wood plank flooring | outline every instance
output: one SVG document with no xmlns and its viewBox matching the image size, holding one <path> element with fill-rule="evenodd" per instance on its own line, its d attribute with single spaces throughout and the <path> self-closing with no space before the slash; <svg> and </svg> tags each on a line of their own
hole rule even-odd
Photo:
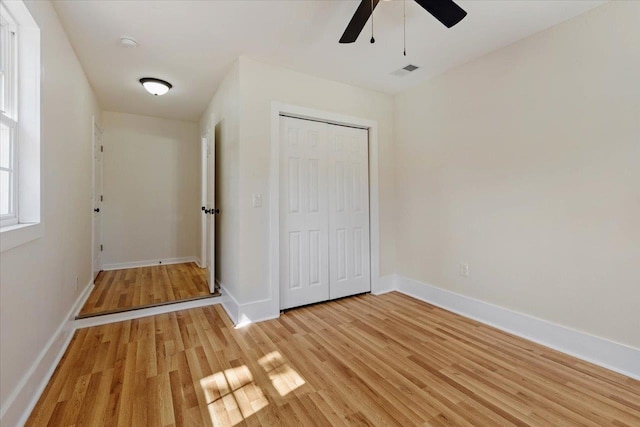
<svg viewBox="0 0 640 427">
<path fill-rule="evenodd" d="M 381 296 L 364 295 L 289 311 L 277 319 L 235 329 L 220 305 L 200 308 L 78 330 L 70 346 L 26 425 L 31 426 L 119 426 L 346 425 L 573 426 L 640 426 L 640 382 L 568 356 L 395 292 Z"/>
<path fill-rule="evenodd" d="M 196 263 L 185 263 L 107 271 L 100 272 L 95 282 L 95 286 L 86 302 L 80 311 L 78 318 L 87 317 L 93 315 L 111 313 L 181 301 L 201 298 L 211 296 L 205 275 L 206 270 L 199 268 Z"/>
</svg>

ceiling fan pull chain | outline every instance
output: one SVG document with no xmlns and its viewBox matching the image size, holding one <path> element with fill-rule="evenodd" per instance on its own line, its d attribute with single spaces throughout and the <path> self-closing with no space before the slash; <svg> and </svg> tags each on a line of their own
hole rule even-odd
<svg viewBox="0 0 640 427">
<path fill-rule="evenodd" d="M 403 0 L 403 41 L 404 45 L 403 46 L 404 48 L 403 53 L 406 58 L 406 0 Z"/>
<path fill-rule="evenodd" d="M 370 42 L 371 44 L 375 43 L 374 32 L 374 19 L 373 15 L 374 7 L 374 0 L 371 0 L 371 37 Z"/>
</svg>

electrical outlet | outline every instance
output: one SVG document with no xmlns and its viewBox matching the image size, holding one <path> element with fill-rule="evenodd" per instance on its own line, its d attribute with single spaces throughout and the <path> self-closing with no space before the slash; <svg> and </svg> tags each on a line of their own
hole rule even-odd
<svg viewBox="0 0 640 427">
<path fill-rule="evenodd" d="M 460 276 L 465 277 L 469 277 L 469 265 L 466 263 L 460 263 Z"/>
<path fill-rule="evenodd" d="M 77 275 L 75 278 L 74 292 L 75 291 L 79 290 L 78 289 L 78 283 L 79 279 Z"/>
<path fill-rule="evenodd" d="M 252 203 L 253 207 L 261 207 L 262 205 L 262 195 L 260 194 L 253 194 L 252 199 Z"/>
</svg>

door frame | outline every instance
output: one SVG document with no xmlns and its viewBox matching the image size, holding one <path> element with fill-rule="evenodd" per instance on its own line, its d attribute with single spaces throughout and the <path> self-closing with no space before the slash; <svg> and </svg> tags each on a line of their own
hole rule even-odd
<svg viewBox="0 0 640 427">
<path fill-rule="evenodd" d="M 212 112 L 201 134 L 201 169 L 201 201 L 207 209 L 212 209 L 216 208 L 215 200 L 215 151 L 217 142 L 215 139 L 216 115 Z M 199 265 L 200 268 L 206 268 L 209 264 L 210 280 L 209 286 L 211 293 L 214 293 L 216 288 L 215 254 L 217 249 L 215 245 L 215 215 L 206 215 L 201 212 L 201 259 Z M 207 206 L 207 200 L 210 191 L 213 191 L 211 203 L 211 206 Z M 207 245 L 207 241 L 210 237 L 208 232 L 214 232 L 210 242 L 211 246 L 211 251 Z M 208 230 L 207 225 L 212 222 L 213 230 Z M 201 210 L 203 205 L 197 206 Z M 214 182 L 212 186 L 211 179 Z"/>
<path fill-rule="evenodd" d="M 331 124 L 360 128 L 368 130 L 369 148 L 369 195 L 370 235 L 370 261 L 371 293 L 376 294 L 386 291 L 380 280 L 380 267 L 379 192 L 379 166 L 378 123 L 372 120 L 355 117 L 273 101 L 271 105 L 271 135 L 270 190 L 269 200 L 270 204 L 269 227 L 269 247 L 279 249 L 270 251 L 270 277 L 271 299 L 274 310 L 280 311 L 280 202 L 280 116 L 319 121 Z"/>
<path fill-rule="evenodd" d="M 92 143 L 91 160 L 92 164 L 91 168 L 92 172 L 91 181 L 92 194 L 91 203 L 91 209 L 95 208 L 96 188 L 96 183 L 95 178 L 96 174 L 95 165 L 96 146 L 95 133 L 96 127 L 103 136 L 105 132 L 98 122 L 95 115 L 92 115 L 91 138 Z M 94 216 L 92 211 L 91 218 L 91 269 L 91 282 L 93 285 L 95 278 L 98 276 L 94 276 L 95 245 L 97 237 L 95 231 Z M 103 193 L 104 191 L 104 155 L 102 160 L 103 174 L 102 179 Z M 101 229 L 103 226 L 103 221 L 101 218 Z M 100 265 L 100 272 L 102 269 L 102 265 Z M 104 144 L 104 138 L 103 140 L 103 146 Z"/>
<path fill-rule="evenodd" d="M 200 177 L 201 181 L 200 186 L 200 198 L 201 204 L 200 208 L 205 207 L 206 209 L 207 199 L 208 184 L 207 180 L 208 158 L 207 154 L 208 146 L 208 135 L 210 130 L 209 125 L 200 136 Z M 200 213 L 200 231 L 199 229 L 201 243 L 200 248 L 200 252 L 197 263 L 200 268 L 206 268 L 208 251 L 207 250 L 207 236 L 206 232 L 207 228 L 207 216 Z"/>
</svg>

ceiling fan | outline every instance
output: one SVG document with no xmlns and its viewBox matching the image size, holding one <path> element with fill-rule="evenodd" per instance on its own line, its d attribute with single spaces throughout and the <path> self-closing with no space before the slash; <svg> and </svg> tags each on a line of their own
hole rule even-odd
<svg viewBox="0 0 640 427">
<path fill-rule="evenodd" d="M 421 6 L 448 28 L 450 28 L 462 20 L 468 13 L 451 0 L 414 0 Z M 339 42 L 342 43 L 351 43 L 355 42 L 375 8 L 378 4 L 380 0 L 362 0 L 354 14 Z"/>
</svg>

